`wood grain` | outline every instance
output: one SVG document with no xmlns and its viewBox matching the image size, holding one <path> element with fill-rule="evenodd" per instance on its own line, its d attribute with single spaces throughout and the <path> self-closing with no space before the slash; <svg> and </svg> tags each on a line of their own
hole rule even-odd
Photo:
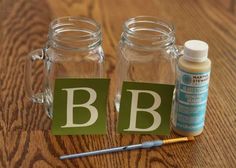
<svg viewBox="0 0 236 168">
<path fill-rule="evenodd" d="M 236 0 L 219 0 L 219 1 L 224 8 L 229 12 L 235 15 L 236 15 Z"/>
<path fill-rule="evenodd" d="M 223 0 L 216 1 L 212 0 L 187 0 L 172 0 L 162 1 L 154 0 L 145 2 L 141 0 L 115 0 L 111 1 L 105 0 L 66 0 L 62 1 L 52 0 L 33 1 L 21 0 L 1 0 L 0 5 L 0 17 L 1 21 L 0 32 L 1 47 L 0 58 L 0 167 L 6 168 L 23 167 L 119 167 L 182 167 L 186 168 L 197 167 L 236 167 L 236 89 L 235 85 L 236 71 L 236 20 L 235 15 L 222 5 Z M 103 155 L 86 158 L 60 161 L 58 157 L 63 154 L 95 150 L 103 148 L 130 144 L 167 137 L 143 135 L 121 135 L 116 132 L 117 115 L 114 109 L 113 101 L 117 77 L 114 72 L 116 64 L 116 50 L 122 29 L 122 23 L 127 19 L 138 15 L 149 15 L 156 16 L 162 20 L 167 20 L 174 23 L 176 27 L 177 44 L 182 44 L 189 39 L 201 39 L 207 41 L 210 47 L 209 56 L 213 64 L 209 94 L 205 129 L 202 135 L 196 138 L 196 143 L 176 144 L 150 150 L 140 150 L 109 155 Z M 43 46 L 47 39 L 48 25 L 54 17 L 76 15 L 89 17 L 95 19 L 102 25 L 103 35 L 103 46 L 106 56 L 107 76 L 112 79 L 110 89 L 108 119 L 108 134 L 103 136 L 53 136 L 50 132 L 51 121 L 44 112 L 42 105 L 30 103 L 25 94 L 23 81 L 24 75 L 24 67 L 26 56 L 32 50 Z M 33 87 L 35 91 L 40 91 L 42 85 L 43 71 L 41 62 L 34 65 Z M 173 132 L 169 137 L 177 137 Z"/>
</svg>

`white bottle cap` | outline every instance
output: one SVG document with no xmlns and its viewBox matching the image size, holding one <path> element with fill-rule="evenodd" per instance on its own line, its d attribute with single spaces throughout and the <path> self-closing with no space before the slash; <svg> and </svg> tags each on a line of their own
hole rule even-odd
<svg viewBox="0 0 236 168">
<path fill-rule="evenodd" d="M 206 60 L 208 55 L 208 44 L 205 42 L 198 40 L 190 40 L 186 42 L 185 41 L 184 48 L 184 57 L 183 55 L 184 59 L 185 59 L 189 61 L 196 62 L 202 62 Z"/>
</svg>

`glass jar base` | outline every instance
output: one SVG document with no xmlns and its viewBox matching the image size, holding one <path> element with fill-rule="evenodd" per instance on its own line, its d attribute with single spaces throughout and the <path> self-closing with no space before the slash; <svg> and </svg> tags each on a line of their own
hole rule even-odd
<svg viewBox="0 0 236 168">
<path fill-rule="evenodd" d="M 52 106 L 49 106 L 45 105 L 45 110 L 47 115 L 51 120 L 53 117 Z"/>
<path fill-rule="evenodd" d="M 116 112 L 119 112 L 120 108 L 120 101 L 121 95 L 119 94 L 117 94 L 114 101 L 115 107 Z"/>
</svg>

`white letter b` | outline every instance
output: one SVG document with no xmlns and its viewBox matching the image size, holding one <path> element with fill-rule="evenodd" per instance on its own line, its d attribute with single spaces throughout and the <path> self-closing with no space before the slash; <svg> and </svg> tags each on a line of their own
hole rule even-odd
<svg viewBox="0 0 236 168">
<path fill-rule="evenodd" d="M 63 128 L 72 127 L 86 127 L 91 125 L 95 123 L 98 118 L 98 113 L 97 109 L 93 106 L 91 104 L 95 102 L 97 97 L 96 91 L 93 89 L 85 87 L 81 87 L 79 88 L 75 88 L 61 89 L 67 91 L 67 118 L 66 123 L 64 126 L 60 126 Z M 90 113 L 90 118 L 86 123 L 80 124 L 74 124 L 73 121 L 73 108 L 75 108 L 76 107 L 84 107 L 88 109 Z M 79 90 L 83 90 L 87 91 L 90 95 L 89 99 L 86 103 L 80 104 L 73 104 L 74 100 L 74 91 L 78 91 Z"/>
<path fill-rule="evenodd" d="M 126 131 L 141 131 L 145 132 L 148 131 L 152 131 L 156 129 L 160 126 L 161 122 L 161 118 L 160 114 L 156 111 L 155 110 L 159 107 L 161 103 L 161 99 L 159 95 L 156 92 L 148 90 L 126 90 L 130 92 L 131 92 L 132 96 L 131 105 L 130 122 L 129 128 L 123 130 Z M 151 114 L 152 115 L 154 119 L 152 125 L 148 128 L 138 128 L 136 127 L 137 113 L 138 111 L 147 112 Z M 154 97 L 154 102 L 152 106 L 148 108 L 138 108 L 138 101 L 139 93 L 147 93 Z"/>
</svg>

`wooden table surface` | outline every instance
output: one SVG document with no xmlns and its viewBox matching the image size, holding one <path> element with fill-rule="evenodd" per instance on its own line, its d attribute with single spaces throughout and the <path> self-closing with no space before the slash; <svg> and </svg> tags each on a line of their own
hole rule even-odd
<svg viewBox="0 0 236 168">
<path fill-rule="evenodd" d="M 97 167 L 101 168 L 122 167 L 133 168 L 156 167 L 201 167 L 236 167 L 236 161 L 236 43 L 236 0 L 167 0 L 163 1 L 153 0 L 148 1 L 142 0 L 43 0 L 0 0 L 1 35 L 0 68 L 0 168 L 19 167 L 25 168 L 38 167 L 42 168 L 51 167 Z M 209 57 L 212 61 L 212 70 L 207 110 L 205 131 L 192 143 L 175 144 L 149 150 L 139 150 L 63 161 L 59 160 L 59 156 L 66 153 L 81 152 L 116 146 L 138 143 L 148 140 L 153 140 L 162 138 L 177 137 L 173 132 L 168 136 L 164 137 L 147 135 L 119 135 L 115 130 L 117 122 L 117 118 L 112 99 L 114 95 L 114 70 L 116 62 L 116 49 L 122 29 L 122 23 L 127 19 L 138 15 L 151 15 L 174 23 L 176 27 L 177 44 L 181 44 L 190 39 L 200 39 L 209 42 Z M 24 89 L 24 67 L 26 55 L 32 50 L 43 46 L 47 39 L 48 26 L 51 20 L 58 16 L 76 15 L 90 17 L 102 24 L 103 34 L 103 47 L 105 51 L 107 74 L 112 80 L 110 90 L 108 124 L 108 135 L 92 136 L 53 136 L 50 131 L 51 121 L 46 115 L 42 105 L 34 104 L 27 99 Z M 35 70 L 34 87 L 39 90 L 42 84 L 42 66 L 38 65 Z"/>
</svg>

